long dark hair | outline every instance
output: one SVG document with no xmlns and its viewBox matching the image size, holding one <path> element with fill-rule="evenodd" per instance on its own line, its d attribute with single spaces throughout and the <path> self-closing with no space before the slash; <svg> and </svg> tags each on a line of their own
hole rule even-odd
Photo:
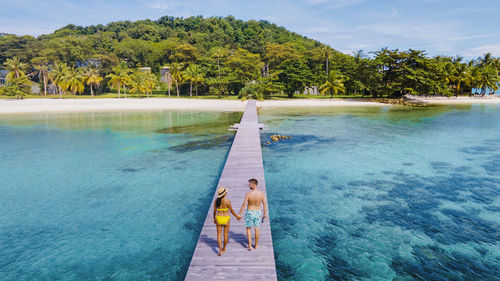
<svg viewBox="0 0 500 281">
<path fill-rule="evenodd" d="M 226 196 L 222 196 L 222 197 L 216 199 L 216 207 L 219 208 L 221 204 L 222 199 Z"/>
</svg>

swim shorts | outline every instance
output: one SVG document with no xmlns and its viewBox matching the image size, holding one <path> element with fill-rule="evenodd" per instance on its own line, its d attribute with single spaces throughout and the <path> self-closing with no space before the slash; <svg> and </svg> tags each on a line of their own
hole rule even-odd
<svg viewBox="0 0 500 281">
<path fill-rule="evenodd" d="M 246 227 L 258 227 L 261 225 L 262 215 L 262 211 L 260 210 L 247 210 L 245 216 L 245 223 Z"/>
</svg>

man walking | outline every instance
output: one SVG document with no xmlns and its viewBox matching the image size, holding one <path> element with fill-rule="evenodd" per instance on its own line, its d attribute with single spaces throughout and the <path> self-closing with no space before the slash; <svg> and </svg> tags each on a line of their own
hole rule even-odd
<svg viewBox="0 0 500 281">
<path fill-rule="evenodd" d="M 254 249 L 258 249 L 258 244 L 260 232 L 259 228 L 261 224 L 266 217 L 267 211 L 267 200 L 264 192 L 257 189 L 258 181 L 255 179 L 249 179 L 249 185 L 250 191 L 246 193 L 244 201 L 240 209 L 239 213 L 240 217 L 246 204 L 247 206 L 245 217 L 245 223 L 247 232 L 248 242 L 248 251 L 252 251 L 252 237 L 251 228 L 253 227 L 255 230 L 255 245 Z M 263 206 L 263 211 L 261 211 L 261 203 Z"/>
</svg>

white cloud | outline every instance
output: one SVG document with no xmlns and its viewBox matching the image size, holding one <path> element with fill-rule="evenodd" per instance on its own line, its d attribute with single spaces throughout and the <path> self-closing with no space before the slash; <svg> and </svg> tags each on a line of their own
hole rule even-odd
<svg viewBox="0 0 500 281">
<path fill-rule="evenodd" d="M 157 1 L 149 3 L 146 5 L 151 8 L 165 11 L 167 10 L 171 10 L 178 7 L 179 5 L 179 3 L 178 2 L 168 1 Z"/>
<path fill-rule="evenodd" d="M 480 56 L 486 53 L 491 53 L 495 56 L 500 56 L 500 44 L 485 44 L 487 45 L 483 45 L 471 48 L 468 50 L 466 55 L 471 56 Z"/>
</svg>

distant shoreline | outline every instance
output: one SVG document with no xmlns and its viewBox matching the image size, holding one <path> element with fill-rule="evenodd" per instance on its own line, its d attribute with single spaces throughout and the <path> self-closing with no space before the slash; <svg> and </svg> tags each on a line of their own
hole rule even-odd
<svg viewBox="0 0 500 281">
<path fill-rule="evenodd" d="M 500 104 L 500 95 L 487 95 L 483 97 L 475 96 L 462 96 L 454 97 L 456 96 L 448 97 L 431 97 L 415 96 L 407 95 L 406 97 L 408 101 L 412 102 L 419 103 L 434 105 L 442 105 L 465 104 Z"/>
<path fill-rule="evenodd" d="M 226 111 L 243 111 L 247 103 L 239 100 L 190 99 L 184 99 L 180 98 L 171 99 L 167 98 L 133 99 L 134 98 L 124 99 L 102 98 L 100 99 L 36 99 L 14 100 L 0 100 L 0 114 L 32 113 L 53 112 L 95 112 L 120 111 L 174 110 Z M 258 101 L 257 106 L 262 108 L 299 107 L 324 107 L 347 106 L 391 106 L 390 104 L 368 101 L 361 101 L 345 99 L 334 99 L 330 100 L 320 99 L 292 99 L 288 100 L 272 100 Z M 429 105 L 452 104 L 500 104 L 500 97 L 493 96 L 481 97 L 483 98 L 475 97 L 411 97 L 411 102 L 421 103 Z"/>
<path fill-rule="evenodd" d="M 246 103 L 240 100 L 189 99 L 176 98 L 172 99 L 166 98 L 136 99 L 131 98 L 127 99 L 112 99 L 102 98 L 100 99 L 36 99 L 14 100 L 0 100 L 0 114 L 30 113 L 53 112 L 84 112 L 127 111 L 166 110 L 189 110 L 212 111 L 244 111 Z M 387 104 L 372 102 L 337 100 L 276 100 L 258 101 L 256 106 L 265 108 L 288 107 L 313 107 L 336 106 L 387 106 Z"/>
</svg>

